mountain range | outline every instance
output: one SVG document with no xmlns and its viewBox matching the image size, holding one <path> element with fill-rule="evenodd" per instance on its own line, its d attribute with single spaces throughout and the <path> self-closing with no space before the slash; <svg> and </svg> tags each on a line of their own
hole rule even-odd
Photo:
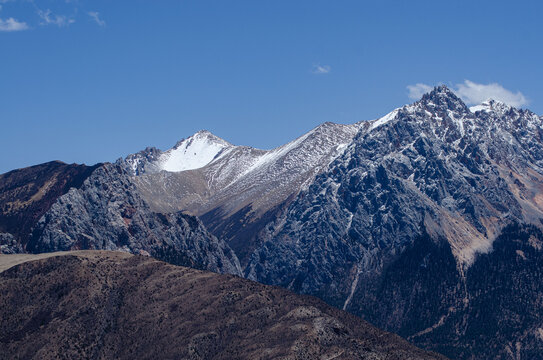
<svg viewBox="0 0 543 360">
<path fill-rule="evenodd" d="M 358 315 L 379 327 L 399 334 L 419 346 L 459 359 L 538 359 L 543 351 L 543 273 L 543 118 L 533 113 L 491 100 L 470 108 L 446 86 L 438 86 L 414 103 L 396 109 L 379 119 L 348 125 L 325 123 L 285 145 L 269 151 L 234 145 L 204 130 L 163 151 L 151 147 L 115 162 L 90 166 L 54 162 L 0 174 L 0 249 L 5 253 L 90 249 L 118 250 L 149 255 L 174 264 L 225 273 L 319 297 L 331 305 Z"/>
</svg>

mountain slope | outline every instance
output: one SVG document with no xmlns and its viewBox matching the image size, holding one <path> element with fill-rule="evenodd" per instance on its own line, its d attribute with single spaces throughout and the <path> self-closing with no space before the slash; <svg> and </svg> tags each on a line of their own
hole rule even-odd
<svg viewBox="0 0 543 360">
<path fill-rule="evenodd" d="M 88 358 L 149 359 L 154 358 L 211 359 L 316 359 L 445 359 L 441 356 L 421 351 L 396 336 L 379 330 L 360 319 L 329 306 L 314 298 L 299 296 L 282 289 L 262 285 L 232 276 L 214 274 L 166 264 L 150 258 L 110 252 L 75 252 L 40 260 L 26 262 L 10 268 L 0 273 L 0 315 L 2 319 L 0 335 L 0 355 L 7 358 Z M 15 255 L 0 255 L 0 263 L 5 258 Z"/>
<path fill-rule="evenodd" d="M 543 303 L 543 254 L 542 247 L 543 235 L 540 229 L 532 226 L 509 225 L 495 241 L 492 252 L 478 256 L 472 266 L 463 273 L 454 269 L 454 263 L 444 249 L 438 250 L 435 246 L 418 242 L 394 264 L 387 271 L 377 295 L 378 302 L 373 303 L 381 307 L 375 314 L 401 313 L 404 318 L 403 325 L 396 331 L 420 346 L 444 353 L 454 359 L 541 359 L 543 352 L 543 329 L 542 325 Z M 385 320 L 378 323 L 395 321 L 392 316 L 385 316 Z M 362 304 L 355 312 L 361 313 L 366 305 Z M 372 321 L 376 317 L 366 317 Z"/>
</svg>

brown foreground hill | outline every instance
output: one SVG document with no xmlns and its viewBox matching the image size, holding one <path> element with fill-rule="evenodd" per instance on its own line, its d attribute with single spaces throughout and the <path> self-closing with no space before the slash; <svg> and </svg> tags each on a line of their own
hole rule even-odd
<svg viewBox="0 0 543 360">
<path fill-rule="evenodd" d="M 136 256 L 118 252 L 91 251 L 35 255 L 0 255 L 0 357 L 4 359 L 72 359 L 76 358 L 103 359 L 368 359 L 445 359 L 439 355 L 422 351 L 395 335 L 379 330 L 359 318 L 332 307 L 313 297 L 301 296 L 279 288 L 263 285 L 233 276 L 216 274 L 167 264 L 148 257 Z"/>
</svg>

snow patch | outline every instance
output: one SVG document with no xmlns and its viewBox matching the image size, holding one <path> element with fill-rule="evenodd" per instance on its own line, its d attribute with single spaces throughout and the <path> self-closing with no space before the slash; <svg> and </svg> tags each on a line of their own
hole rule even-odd
<svg viewBox="0 0 543 360">
<path fill-rule="evenodd" d="M 483 103 L 482 104 L 474 106 L 473 106 L 469 108 L 472 113 L 479 112 L 477 111 L 482 111 L 489 112 L 490 110 L 489 106 L 488 106 Z"/>
<path fill-rule="evenodd" d="M 498 101 L 491 99 L 489 99 L 478 105 L 469 108 L 472 113 L 478 112 L 479 111 L 490 112 L 494 111 L 502 114 L 510 110 L 511 108 L 512 107 L 500 101 Z"/>
<path fill-rule="evenodd" d="M 389 122 L 394 119 L 397 115 L 399 111 L 399 108 L 394 110 L 386 115 L 376 120 L 374 120 L 369 129 L 369 131 L 370 131 L 383 125 Z"/>
<path fill-rule="evenodd" d="M 342 309 L 345 310 L 349 304 L 352 299 L 358 284 L 359 279 L 361 272 L 362 274 L 362 269 L 363 268 L 358 265 L 357 266 L 355 277 L 351 285 L 350 293 L 345 301 Z"/>
<path fill-rule="evenodd" d="M 160 156 L 159 163 L 159 169 L 171 172 L 177 172 L 196 169 L 203 167 L 225 154 L 225 150 L 234 146 L 206 131 L 200 131 L 194 135 L 180 142 L 173 148 L 165 152 Z"/>
<path fill-rule="evenodd" d="M 299 145 L 306 139 L 311 135 L 311 130 L 297 139 L 287 144 L 272 150 L 266 153 L 261 156 L 249 167 L 245 171 L 241 176 L 244 176 L 249 173 L 267 164 L 274 163 L 278 159 L 284 156 Z"/>
</svg>

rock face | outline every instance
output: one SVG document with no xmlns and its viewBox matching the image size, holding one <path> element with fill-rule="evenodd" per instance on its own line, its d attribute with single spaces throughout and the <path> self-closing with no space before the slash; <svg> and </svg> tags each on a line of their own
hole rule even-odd
<svg viewBox="0 0 543 360">
<path fill-rule="evenodd" d="M 0 233 L 0 253 L 3 254 L 12 254 L 23 253 L 24 249 L 21 243 L 17 241 L 15 237 L 12 234 L 8 233 Z"/>
<path fill-rule="evenodd" d="M 314 298 L 296 295 L 286 290 L 259 284 L 233 276 L 210 273 L 166 264 L 150 258 L 120 253 L 85 251 L 19 264 L 0 273 L 0 318 L 0 352 L 2 358 L 49 359 L 62 358 L 153 359 L 159 358 L 196 359 L 446 359 L 442 356 L 420 350 L 395 335 L 378 330 L 359 318 L 334 308 Z M 4 259 L 13 255 L 0 255 L 0 262 Z"/>
<path fill-rule="evenodd" d="M 147 254 L 171 263 L 225 273 L 241 274 L 239 263 L 236 256 L 226 243 L 209 233 L 197 218 L 180 212 L 166 213 L 154 213 L 139 195 L 130 177 L 121 167 L 111 164 L 102 164 L 92 167 L 83 167 L 83 171 L 77 166 L 51 163 L 2 175 L 3 185 L 7 190 L 3 195 L 4 212 L 0 218 L 0 223 L 9 224 L 5 227 L 8 232 L 0 234 L 0 245 L 3 253 L 28 252 L 37 253 L 81 249 L 105 249 Z M 70 176 L 75 172 L 74 181 Z M 17 223 L 18 218 L 23 219 Z"/>
<path fill-rule="evenodd" d="M 240 274 L 240 268 L 236 256 L 226 244 L 207 232 L 199 220 L 195 217 L 178 212 L 174 213 L 154 213 L 139 195 L 129 176 L 118 165 L 106 164 L 93 172 L 80 189 L 73 188 L 66 194 L 60 197 L 34 227 L 31 238 L 27 246 L 27 250 L 34 253 L 82 249 L 122 250 L 134 253 L 147 253 L 157 258 L 176 264 L 226 273 Z"/>
</svg>

